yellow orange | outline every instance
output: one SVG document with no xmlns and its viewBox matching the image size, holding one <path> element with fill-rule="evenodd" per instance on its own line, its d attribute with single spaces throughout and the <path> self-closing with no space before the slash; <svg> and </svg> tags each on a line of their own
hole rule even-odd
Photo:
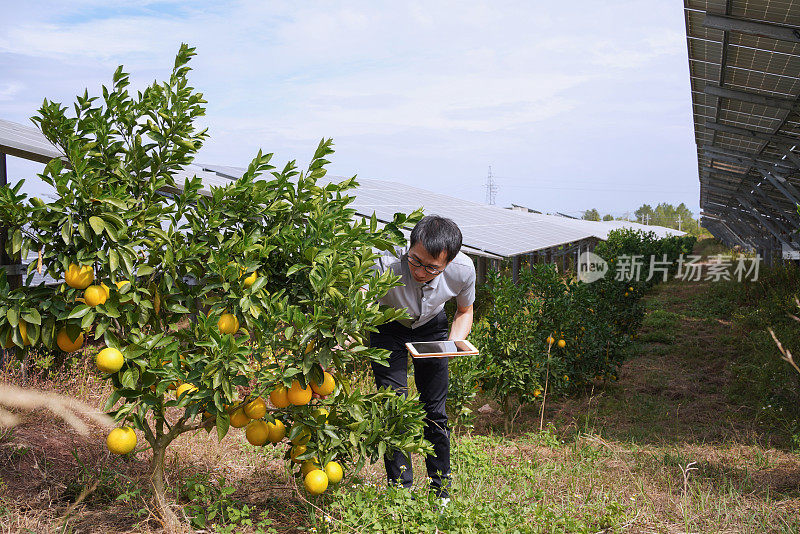
<svg viewBox="0 0 800 534">
<path fill-rule="evenodd" d="M 320 495 L 327 489 L 328 483 L 328 478 L 324 471 L 316 469 L 307 474 L 304 479 L 304 485 L 307 491 L 312 495 Z"/>
<path fill-rule="evenodd" d="M 287 389 L 283 386 L 279 386 L 271 392 L 269 396 L 272 403 L 276 408 L 282 409 L 288 407 L 290 403 L 288 399 L 288 393 Z"/>
<path fill-rule="evenodd" d="M 303 461 L 301 465 L 301 473 L 304 477 L 311 471 L 317 469 L 322 469 L 317 458 L 315 457 Z"/>
<path fill-rule="evenodd" d="M 19 323 L 19 328 L 21 337 L 23 341 L 23 345 L 27 346 L 32 344 L 31 343 L 27 334 L 27 324 L 24 320 L 20 320 Z"/>
<path fill-rule="evenodd" d="M 134 450 L 137 443 L 137 437 L 135 432 L 131 427 L 123 426 L 112 430 L 108 435 L 106 440 L 107 446 L 110 452 L 120 455 L 127 454 Z"/>
<path fill-rule="evenodd" d="M 63 328 L 58 332 L 56 341 L 59 348 L 63 351 L 69 353 L 74 352 L 82 348 L 84 343 L 84 337 L 82 332 L 75 340 L 71 339 L 66 330 L 66 328 Z"/>
<path fill-rule="evenodd" d="M 276 419 L 273 424 L 273 422 L 267 423 L 268 430 L 269 434 L 268 438 L 270 442 L 274 444 L 279 442 L 285 438 L 286 432 L 285 424 L 281 421 Z"/>
<path fill-rule="evenodd" d="M 94 307 L 105 303 L 108 297 L 108 293 L 102 286 L 98 285 L 91 285 L 87 287 L 84 293 L 84 297 L 85 303 L 89 306 Z"/>
<path fill-rule="evenodd" d="M 124 362 L 124 358 L 121 352 L 115 348 L 107 347 L 99 352 L 96 357 L 96 366 L 102 371 L 106 373 L 113 373 L 120 370 Z"/>
<path fill-rule="evenodd" d="M 336 484 L 342 480 L 343 476 L 343 471 L 342 467 L 337 461 L 331 461 L 326 464 L 324 469 L 330 483 Z"/>
<path fill-rule="evenodd" d="M 241 428 L 245 426 L 249 423 L 250 419 L 244 412 L 241 407 L 235 410 L 230 416 L 230 425 L 235 428 Z"/>
<path fill-rule="evenodd" d="M 247 426 L 245 433 L 249 443 L 255 446 L 263 446 L 268 441 L 269 435 L 268 424 L 261 420 L 252 420 Z"/>
<path fill-rule="evenodd" d="M 179 385 L 175 391 L 175 396 L 176 400 L 181 398 L 181 396 L 185 394 L 188 395 L 194 392 L 198 391 L 198 388 L 192 384 L 188 383 L 184 383 Z"/>
<path fill-rule="evenodd" d="M 233 334 L 239 330 L 239 322 L 237 318 L 233 315 L 229 313 L 223 313 L 220 318 L 218 322 L 218 328 L 222 334 Z"/>
<path fill-rule="evenodd" d="M 558 347 L 560 348 L 564 348 L 566 345 L 566 341 L 563 339 L 559 339 L 557 343 Z"/>
<path fill-rule="evenodd" d="M 71 287 L 77 289 L 86 289 L 94 280 L 94 272 L 92 267 L 88 265 L 79 267 L 77 264 L 71 263 L 64 275 L 65 282 Z"/>
<path fill-rule="evenodd" d="M 304 454 L 307 449 L 306 445 L 297 445 L 291 448 L 290 456 L 291 460 L 295 463 L 299 463 L 302 461 L 297 458 Z"/>
<path fill-rule="evenodd" d="M 265 415 L 267 411 L 267 407 L 265 402 L 263 398 L 258 397 L 245 405 L 243 409 L 245 414 L 252 419 L 261 419 Z"/>
<path fill-rule="evenodd" d="M 254 272 L 244 279 L 243 283 L 245 288 L 248 288 L 252 286 L 255 282 L 258 276 L 256 271 L 254 271 Z"/>
<path fill-rule="evenodd" d="M 311 381 L 310 385 L 314 393 L 322 396 L 326 396 L 332 393 L 336 387 L 336 383 L 334 378 L 331 374 L 326 371 L 324 374 L 324 379 L 321 385 L 316 383 L 317 382 Z"/>
<path fill-rule="evenodd" d="M 308 404 L 312 397 L 312 390 L 310 386 L 303 388 L 298 381 L 294 380 L 288 392 L 287 396 L 290 403 L 297 406 Z"/>
</svg>

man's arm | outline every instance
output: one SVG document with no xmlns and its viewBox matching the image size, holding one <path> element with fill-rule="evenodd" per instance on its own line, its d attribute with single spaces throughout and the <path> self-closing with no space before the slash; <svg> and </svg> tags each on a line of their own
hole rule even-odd
<svg viewBox="0 0 800 534">
<path fill-rule="evenodd" d="M 453 321 L 449 337 L 449 340 L 462 340 L 466 339 L 470 332 L 473 324 L 473 304 L 462 308 L 458 307 Z"/>
</svg>

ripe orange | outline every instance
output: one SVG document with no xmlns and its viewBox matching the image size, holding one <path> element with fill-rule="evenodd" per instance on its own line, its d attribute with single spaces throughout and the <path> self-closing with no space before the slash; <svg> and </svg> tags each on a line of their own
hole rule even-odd
<svg viewBox="0 0 800 534">
<path fill-rule="evenodd" d="M 326 396 L 332 393 L 336 387 L 336 383 L 334 378 L 331 374 L 326 371 L 324 374 L 324 379 L 322 384 L 317 384 L 316 382 L 312 381 L 310 385 L 314 393 L 322 396 Z"/>
<path fill-rule="evenodd" d="M 271 392 L 269 396 L 272 403 L 276 408 L 282 409 L 288 407 L 290 403 L 288 399 L 288 391 L 284 386 L 280 385 Z"/>
<path fill-rule="evenodd" d="M 237 318 L 232 314 L 228 313 L 223 313 L 220 318 L 218 322 L 218 328 L 222 334 L 233 334 L 239 330 L 239 322 Z"/>
<path fill-rule="evenodd" d="M 254 271 L 254 272 L 244 279 L 243 283 L 245 288 L 248 288 L 252 286 L 255 282 L 258 276 L 256 271 Z"/>
<path fill-rule="evenodd" d="M 343 476 L 343 470 L 341 466 L 337 461 L 331 461 L 326 464 L 324 469 L 330 483 L 336 484 L 342 480 Z"/>
<path fill-rule="evenodd" d="M 283 422 L 276 419 L 274 423 L 272 422 L 267 423 L 268 431 L 269 433 L 268 438 L 271 443 L 275 444 L 283 440 L 286 434 L 286 428 Z"/>
<path fill-rule="evenodd" d="M 546 339 L 546 341 L 548 345 L 552 345 L 555 341 L 553 337 L 552 336 L 548 336 Z"/>
<path fill-rule="evenodd" d="M 303 461 L 301 465 L 301 473 L 304 477 L 311 471 L 317 469 L 322 469 L 317 458 L 315 457 Z"/>
<path fill-rule="evenodd" d="M 566 341 L 563 339 L 559 339 L 557 343 L 557 346 L 560 348 L 564 348 L 566 345 Z"/>
<path fill-rule="evenodd" d="M 78 265 L 71 263 L 64 275 L 65 282 L 71 287 L 77 289 L 86 289 L 94 280 L 94 273 L 93 268 L 89 265 L 79 267 Z"/>
<path fill-rule="evenodd" d="M 299 463 L 302 461 L 297 459 L 297 458 L 305 453 L 307 449 L 306 445 L 297 445 L 291 448 L 290 456 L 291 460 L 295 463 Z"/>
<path fill-rule="evenodd" d="M 66 328 L 63 328 L 58 332 L 56 341 L 58 346 L 63 352 L 70 353 L 81 349 L 84 343 L 84 337 L 82 332 L 75 340 L 71 339 L 66 330 Z"/>
<path fill-rule="evenodd" d="M 304 480 L 304 486 L 309 493 L 313 495 L 320 495 L 327 489 L 328 483 L 328 478 L 324 471 L 316 469 L 306 474 Z"/>
<path fill-rule="evenodd" d="M 98 285 L 91 285 L 84 291 L 84 297 L 85 303 L 89 306 L 94 307 L 101 304 L 105 303 L 108 297 L 108 293 L 106 291 L 102 286 Z"/>
<path fill-rule="evenodd" d="M 107 446 L 110 452 L 120 455 L 127 454 L 134 450 L 137 443 L 137 437 L 135 432 L 131 427 L 123 426 L 112 430 L 108 435 L 106 440 Z"/>
<path fill-rule="evenodd" d="M 235 428 L 241 428 L 245 426 L 249 423 L 250 419 L 244 412 L 241 407 L 235 410 L 230 416 L 230 425 Z"/>
<path fill-rule="evenodd" d="M 27 334 L 27 323 L 23 320 L 19 320 L 19 325 L 18 325 L 23 343 L 26 346 L 31 345 L 30 341 Z"/>
<path fill-rule="evenodd" d="M 267 407 L 265 402 L 263 398 L 258 397 L 245 405 L 243 409 L 245 414 L 252 419 L 261 419 L 265 415 L 267 411 Z"/>
<path fill-rule="evenodd" d="M 309 404 L 312 397 L 312 390 L 310 386 L 302 387 L 297 379 L 292 384 L 288 392 L 287 397 L 290 403 L 297 406 Z"/>
<path fill-rule="evenodd" d="M 246 438 L 251 445 L 258 446 L 263 446 L 268 441 L 269 435 L 269 430 L 267 424 L 261 420 L 253 420 L 247 425 L 246 432 Z"/>
<path fill-rule="evenodd" d="M 124 362 L 124 358 L 121 352 L 115 348 L 107 347 L 99 352 L 96 357 L 96 366 L 102 371 L 106 373 L 114 373 L 120 370 Z"/>
<path fill-rule="evenodd" d="M 192 384 L 188 383 L 182 383 L 175 391 L 175 396 L 176 400 L 181 398 L 180 397 L 185 394 L 188 395 L 198 390 L 198 388 Z"/>
</svg>

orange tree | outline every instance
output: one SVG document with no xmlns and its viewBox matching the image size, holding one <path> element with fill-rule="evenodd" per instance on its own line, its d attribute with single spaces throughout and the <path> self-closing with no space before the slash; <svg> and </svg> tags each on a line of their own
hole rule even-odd
<svg viewBox="0 0 800 534">
<path fill-rule="evenodd" d="M 208 136 L 194 127 L 194 120 L 204 112 L 202 95 L 187 84 L 188 63 L 195 51 L 183 44 L 168 82 L 155 83 L 133 97 L 127 90 L 128 76 L 120 67 L 101 97 L 78 96 L 72 117 L 62 105 L 46 101 L 34 121 L 65 157 L 51 160 L 40 177 L 57 192 L 52 203 L 23 195 L 18 186 L 1 191 L 0 221 L 9 228 L 8 253 L 26 255 L 37 250 L 44 270 L 61 284 L 13 289 L 0 277 L 0 338 L 9 346 L 44 345 L 74 352 L 90 337 L 103 346 L 95 361 L 114 388 L 105 409 L 123 425 L 107 437 L 108 448 L 117 454 L 135 451 L 137 428 L 151 449 L 154 499 L 170 531 L 178 526 L 165 498 L 164 459 L 166 449 L 179 434 L 204 428 L 224 437 L 231 426 L 245 426 L 250 443 L 281 443 L 287 430 L 294 446 L 285 453 L 295 462 L 307 462 L 306 487 L 314 494 L 341 477 L 342 463 L 358 468 L 388 451 L 427 452 L 431 446 L 422 438 L 423 412 L 415 398 L 404 399 L 384 390 L 367 394 L 352 386 L 342 371 L 358 360 L 386 362 L 387 352 L 367 347 L 365 336 L 379 324 L 403 316 L 399 311 L 380 308 L 375 302 L 399 281 L 388 273 L 378 276 L 370 268 L 378 250 L 387 250 L 403 242 L 401 227 L 415 222 L 420 213 L 395 215 L 394 221 L 379 229 L 376 220 L 359 220 L 350 206 L 354 179 L 332 184 L 322 180 L 332 142 L 322 141 L 305 172 L 299 172 L 292 161 L 279 171 L 269 164 L 271 156 L 258 153 L 241 179 L 206 192 L 200 179 L 183 170 Z M 37 264 L 29 267 L 28 285 Z"/>
</svg>

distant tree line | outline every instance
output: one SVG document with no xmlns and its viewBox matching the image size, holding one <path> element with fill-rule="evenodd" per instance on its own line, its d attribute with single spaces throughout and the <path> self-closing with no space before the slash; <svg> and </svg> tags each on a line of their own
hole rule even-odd
<svg viewBox="0 0 800 534">
<path fill-rule="evenodd" d="M 704 232 L 699 225 L 699 220 L 694 218 L 693 214 L 684 203 L 674 206 L 668 203 L 660 203 L 654 208 L 648 204 L 644 204 L 634 212 L 634 218 L 628 219 L 647 225 L 656 225 L 680 230 L 696 236 Z M 598 221 L 609 221 L 616 219 L 612 214 L 601 215 L 597 209 L 593 208 L 585 211 L 582 216 L 583 220 Z M 623 220 L 627 217 L 617 217 L 616 220 Z"/>
</svg>

